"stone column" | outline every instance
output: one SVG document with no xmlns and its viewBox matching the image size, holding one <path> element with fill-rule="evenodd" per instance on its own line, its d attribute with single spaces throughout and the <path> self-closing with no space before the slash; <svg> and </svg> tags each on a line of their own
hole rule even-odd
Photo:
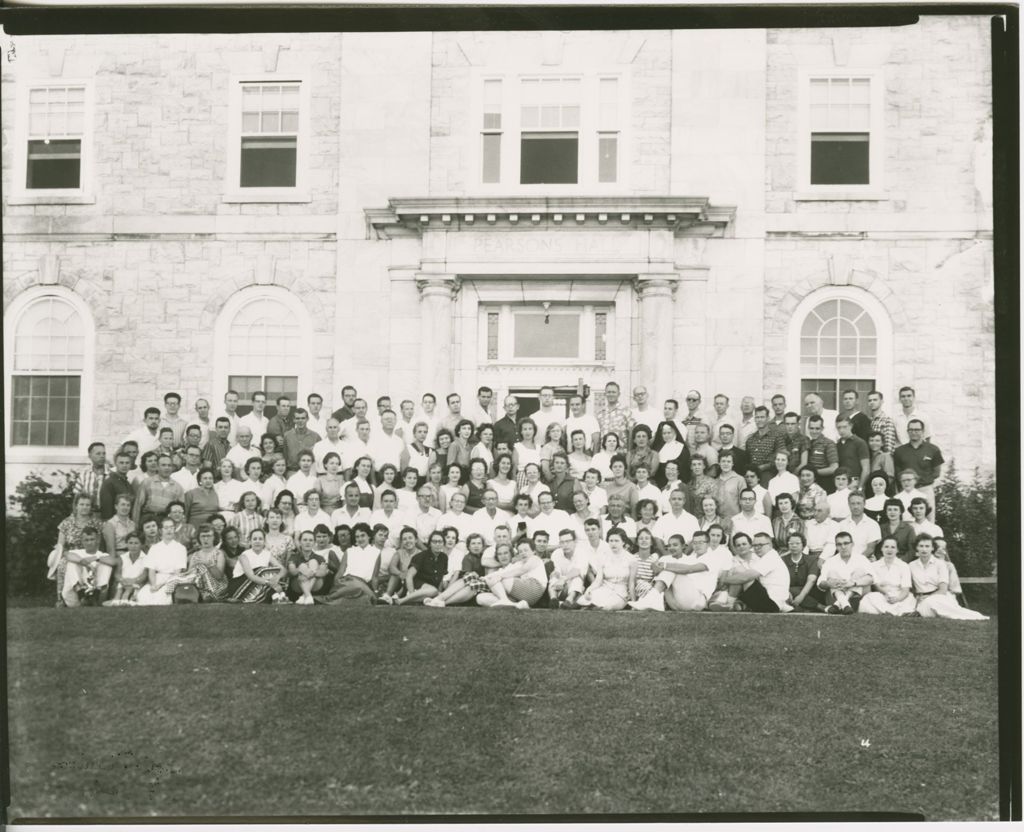
<svg viewBox="0 0 1024 832">
<path fill-rule="evenodd" d="M 458 287 L 457 275 L 426 273 L 417 273 L 417 286 L 420 292 L 421 325 L 420 366 L 421 390 L 432 392 L 441 403 L 452 388 L 452 359 L 454 324 L 454 297 Z"/>
<path fill-rule="evenodd" d="M 638 276 L 636 287 L 640 301 L 640 330 L 639 334 L 640 362 L 639 382 L 648 388 L 650 400 L 658 406 L 662 400 L 670 396 L 673 390 L 674 331 L 673 298 L 679 275 L 672 273 L 656 273 Z"/>
</svg>

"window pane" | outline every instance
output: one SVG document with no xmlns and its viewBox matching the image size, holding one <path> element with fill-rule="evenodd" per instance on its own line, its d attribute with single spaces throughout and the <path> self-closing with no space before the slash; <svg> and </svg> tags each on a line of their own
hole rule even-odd
<svg viewBox="0 0 1024 832">
<path fill-rule="evenodd" d="M 522 184 L 575 184 L 578 180 L 578 137 L 576 133 L 564 134 L 523 133 L 521 141 L 521 165 L 520 180 Z"/>
<path fill-rule="evenodd" d="M 78 444 L 80 405 L 80 376 L 15 376 L 12 380 L 12 421 L 11 444 L 16 445 L 65 446 Z"/>
<path fill-rule="evenodd" d="M 818 395 L 823 399 L 825 409 L 835 410 L 837 399 L 837 383 L 831 380 L 815 379 L 810 379 L 804 378 L 801 383 L 801 402 L 809 393 L 814 393 Z"/>
<path fill-rule="evenodd" d="M 26 189 L 55 189 L 59 188 L 76 189 L 80 187 L 81 149 L 81 139 L 65 140 L 29 141 L 26 171 Z"/>
<path fill-rule="evenodd" d="M 605 312 L 599 312 L 594 315 L 595 325 L 595 352 L 594 357 L 596 361 L 603 361 L 607 360 L 607 326 L 608 314 Z"/>
<path fill-rule="evenodd" d="M 496 183 L 500 181 L 500 161 L 501 133 L 487 134 L 482 135 L 483 142 L 482 155 L 482 182 L 487 183 Z"/>
<path fill-rule="evenodd" d="M 298 133 L 298 111 L 284 111 L 281 115 L 281 131 L 285 133 Z"/>
<path fill-rule="evenodd" d="M 560 119 L 560 108 L 556 105 L 548 105 L 541 108 L 541 122 L 540 126 L 544 128 L 558 128 L 562 126 Z"/>
<path fill-rule="evenodd" d="M 499 313 L 492 312 L 487 314 L 487 356 L 488 360 L 497 360 L 499 357 L 498 334 L 499 320 Z"/>
<path fill-rule="evenodd" d="M 259 133 L 259 113 L 253 112 L 244 112 L 242 115 L 242 119 L 241 128 L 243 133 Z"/>
<path fill-rule="evenodd" d="M 820 185 L 869 184 L 869 133 L 814 133 L 811 137 L 811 184 Z"/>
<path fill-rule="evenodd" d="M 261 133 L 276 133 L 280 131 L 280 114 L 276 112 L 267 113 L 265 111 L 261 116 Z"/>
<path fill-rule="evenodd" d="M 525 106 L 521 108 L 521 126 L 524 128 L 536 128 L 539 124 L 539 108 L 535 106 Z"/>
<path fill-rule="evenodd" d="M 599 137 L 599 164 L 598 181 L 604 183 L 613 183 L 617 181 L 617 135 Z"/>
<path fill-rule="evenodd" d="M 547 316 L 542 313 L 516 313 L 514 317 L 514 357 L 519 358 L 579 358 L 580 316 L 560 314 Z"/>
<path fill-rule="evenodd" d="M 570 106 L 561 107 L 561 112 L 562 118 L 560 127 L 568 128 L 578 128 L 580 120 L 580 108 L 577 104 Z"/>
<path fill-rule="evenodd" d="M 296 187 L 296 178 L 297 139 L 292 138 L 263 138 L 255 139 L 243 138 L 241 145 L 240 187 Z"/>
<path fill-rule="evenodd" d="M 487 127 L 486 119 L 490 116 L 497 116 L 498 124 L 494 126 L 500 127 L 501 99 L 502 81 L 495 79 L 485 81 L 483 87 L 483 109 L 485 116 L 485 127 Z"/>
</svg>

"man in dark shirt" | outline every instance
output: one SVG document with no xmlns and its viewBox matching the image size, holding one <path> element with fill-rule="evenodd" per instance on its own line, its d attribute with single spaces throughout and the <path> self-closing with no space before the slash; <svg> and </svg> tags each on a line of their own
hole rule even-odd
<svg viewBox="0 0 1024 832">
<path fill-rule="evenodd" d="M 211 434 L 203 451 L 203 461 L 216 470 L 230 449 L 230 444 L 227 437 L 230 431 L 231 423 L 227 417 L 218 417 L 215 422 L 214 434 Z"/>
<path fill-rule="evenodd" d="M 347 385 L 342 388 L 341 393 L 343 405 L 331 415 L 340 423 L 352 418 L 355 414 L 352 407 L 357 397 L 357 389 L 350 385 Z"/>
<path fill-rule="evenodd" d="M 496 445 L 502 442 L 506 442 L 510 448 L 514 447 L 515 443 L 519 441 L 519 422 L 517 415 L 519 408 L 519 402 L 515 396 L 510 395 L 505 398 L 503 403 L 505 415 L 493 424 L 493 438 Z"/>
<path fill-rule="evenodd" d="M 838 466 L 838 457 L 835 443 L 822 434 L 823 426 L 823 417 L 819 415 L 812 415 L 807 420 L 808 442 L 807 466 L 814 471 L 816 483 L 829 494 L 833 493 L 835 489 L 833 475 Z"/>
<path fill-rule="evenodd" d="M 279 451 L 284 449 L 284 434 L 294 428 L 294 416 L 292 411 L 290 399 L 286 396 L 279 396 L 276 401 L 277 413 L 269 420 L 266 432 L 275 437 Z"/>
<path fill-rule="evenodd" d="M 853 435 L 858 437 L 866 442 L 871 431 L 871 419 L 864 413 L 859 410 L 859 395 L 856 390 L 846 389 L 841 394 L 842 408 L 841 413 L 847 417 L 850 421 Z"/>
<path fill-rule="evenodd" d="M 800 418 L 797 413 L 790 411 L 784 415 L 783 446 L 789 455 L 788 470 L 792 473 L 797 473 L 807 464 L 808 439 L 800 430 Z"/>
<path fill-rule="evenodd" d="M 839 439 L 835 442 L 839 466 L 847 469 L 850 473 L 852 491 L 858 484 L 862 493 L 867 488 L 870 471 L 870 451 L 865 440 L 853 434 L 851 421 L 846 415 L 841 415 L 835 420 Z"/>
<path fill-rule="evenodd" d="M 769 428 L 769 413 L 768 408 L 762 405 L 755 408 L 754 417 L 756 431 L 748 436 L 745 449 L 749 458 L 748 469 L 757 471 L 761 486 L 766 487 L 768 482 L 775 473 L 775 455 L 778 450 L 784 449 L 784 439 L 778 432 Z"/>
<path fill-rule="evenodd" d="M 394 599 L 391 603 L 398 605 L 413 603 L 422 604 L 424 599 L 435 597 L 443 588 L 443 580 L 448 570 L 448 557 L 444 550 L 444 535 L 440 530 L 430 534 L 427 548 L 413 556 L 406 577 L 407 590 L 404 597 Z"/>
<path fill-rule="evenodd" d="M 919 419 L 910 419 L 907 424 L 907 430 L 910 440 L 907 444 L 897 447 L 893 454 L 894 467 L 897 473 L 910 469 L 916 472 L 918 478 L 917 487 L 925 496 L 932 511 L 935 506 L 934 483 L 941 475 L 942 467 L 945 461 L 941 451 L 937 446 L 924 440 L 924 422 Z"/>
<path fill-rule="evenodd" d="M 100 515 L 103 520 L 109 519 L 114 515 L 117 496 L 123 494 L 134 500 L 134 490 L 128 479 L 127 474 L 131 465 L 131 455 L 121 450 L 115 456 L 115 470 L 106 475 L 100 487 L 99 496 L 99 503 Z"/>
<path fill-rule="evenodd" d="M 296 408 L 294 416 L 294 427 L 285 433 L 282 439 L 283 451 L 286 460 L 288 473 L 293 473 L 299 469 L 298 456 L 304 451 L 312 451 L 313 448 L 322 438 L 318 433 L 307 428 L 308 412 L 302 408 Z"/>
</svg>

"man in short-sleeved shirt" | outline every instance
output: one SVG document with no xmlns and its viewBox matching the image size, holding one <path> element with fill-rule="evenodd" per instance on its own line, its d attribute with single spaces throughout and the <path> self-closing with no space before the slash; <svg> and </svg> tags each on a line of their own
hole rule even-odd
<svg viewBox="0 0 1024 832">
<path fill-rule="evenodd" d="M 911 420 L 907 428 L 910 436 L 909 442 L 896 448 L 893 459 L 896 471 L 901 472 L 907 469 L 915 470 L 918 477 L 917 487 L 922 490 L 927 486 L 931 486 L 941 474 L 941 467 L 945 461 L 940 449 L 932 443 L 923 440 L 924 425 L 916 418 Z"/>
<path fill-rule="evenodd" d="M 822 421 L 820 416 L 812 416 L 808 421 L 808 433 L 809 437 L 807 463 L 807 467 L 815 472 L 815 481 L 828 493 L 832 493 L 834 489 L 833 474 L 838 467 L 838 456 L 835 443 L 822 434 Z"/>
<path fill-rule="evenodd" d="M 610 381 L 605 388 L 605 401 L 595 414 L 602 437 L 609 433 L 617 433 L 621 448 L 627 448 L 632 426 L 632 418 L 628 409 L 619 404 L 620 391 L 619 384 Z M 539 435 L 538 442 L 542 439 Z"/>
<path fill-rule="evenodd" d="M 302 408 L 295 409 L 294 421 L 295 427 L 285 433 L 283 437 L 283 449 L 288 471 L 293 472 L 299 469 L 299 455 L 304 451 L 309 451 L 312 455 L 314 446 L 323 438 L 314 431 L 309 430 L 307 426 L 308 414 L 306 410 Z"/>
</svg>

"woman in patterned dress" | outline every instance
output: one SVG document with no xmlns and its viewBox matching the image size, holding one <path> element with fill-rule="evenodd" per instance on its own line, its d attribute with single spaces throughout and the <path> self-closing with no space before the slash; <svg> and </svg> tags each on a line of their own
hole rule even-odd
<svg viewBox="0 0 1024 832">
<path fill-rule="evenodd" d="M 57 606 L 64 606 L 62 594 L 67 563 L 65 552 L 82 547 L 82 531 L 88 527 L 99 528 L 101 524 L 98 516 L 93 512 L 92 499 L 89 494 L 81 493 L 73 501 L 72 514 L 60 522 L 57 527 L 58 535 L 57 543 L 50 557 L 48 577 L 55 577 L 57 582 Z"/>
<path fill-rule="evenodd" d="M 261 506 L 260 499 L 257 493 L 251 490 L 243 493 L 237 505 L 237 512 L 231 520 L 230 525 L 238 530 L 243 548 L 248 548 L 251 531 L 258 529 L 263 529 L 264 519 L 260 510 Z"/>
<path fill-rule="evenodd" d="M 216 546 L 216 533 L 211 525 L 205 523 L 197 532 L 198 549 L 189 556 L 187 571 L 183 574 L 172 578 L 168 583 L 172 588 L 176 585 L 193 583 L 197 586 L 202 601 L 211 602 L 224 600 L 227 595 L 228 579 L 225 573 L 226 568 L 224 551 Z"/>
<path fill-rule="evenodd" d="M 250 539 L 250 547 L 240 554 L 236 568 L 236 574 L 229 582 L 228 587 L 229 601 L 237 603 L 260 603 L 268 601 L 273 594 L 282 590 L 287 569 L 269 554 L 265 547 L 265 534 L 260 528 L 252 532 Z"/>
<path fill-rule="evenodd" d="M 326 472 L 318 476 L 318 482 L 321 495 L 321 507 L 328 515 L 341 506 L 343 499 L 343 489 L 346 482 L 341 473 L 341 458 L 336 452 L 329 452 L 321 459 Z"/>
<path fill-rule="evenodd" d="M 265 547 L 271 556 L 280 563 L 285 564 L 294 550 L 295 546 L 294 537 L 283 530 L 283 517 L 280 509 L 270 508 L 267 513 L 264 529 L 266 533 L 265 542 Z"/>
<path fill-rule="evenodd" d="M 653 586 L 654 579 L 652 567 L 660 555 L 654 550 L 654 538 L 652 532 L 647 528 L 640 528 L 636 536 L 636 544 L 637 550 L 633 561 L 630 566 L 628 582 L 628 595 L 630 601 L 637 601 L 648 593 Z"/>
<path fill-rule="evenodd" d="M 797 533 L 806 538 L 806 525 L 795 511 L 794 498 L 790 492 L 782 492 L 775 498 L 775 507 L 778 513 L 772 521 L 775 551 L 783 552 L 787 550 L 790 535 Z"/>
<path fill-rule="evenodd" d="M 115 500 L 115 514 L 101 526 L 101 535 L 104 545 L 104 551 L 117 556 L 119 560 L 128 549 L 127 536 L 136 531 L 134 523 L 131 518 L 130 514 L 132 499 L 130 495 L 122 492 Z"/>
<path fill-rule="evenodd" d="M 277 508 L 282 518 L 282 522 L 281 531 L 290 535 L 294 535 L 294 526 L 296 518 L 294 507 L 294 496 L 290 490 L 286 490 L 279 492 L 275 501 L 274 507 Z"/>
<path fill-rule="evenodd" d="M 547 426 L 545 433 L 545 441 L 540 450 L 540 463 L 545 479 L 549 482 L 552 476 L 551 463 L 552 457 L 557 453 L 565 453 L 562 443 L 563 435 L 563 426 L 557 422 L 553 422 Z"/>
<path fill-rule="evenodd" d="M 595 579 L 576 602 L 578 606 L 606 610 L 621 610 L 626 608 L 628 595 L 628 583 L 632 564 L 635 559 L 628 549 L 628 539 L 625 533 L 614 527 L 605 538 L 610 550 L 592 564 L 595 571 Z"/>
</svg>

